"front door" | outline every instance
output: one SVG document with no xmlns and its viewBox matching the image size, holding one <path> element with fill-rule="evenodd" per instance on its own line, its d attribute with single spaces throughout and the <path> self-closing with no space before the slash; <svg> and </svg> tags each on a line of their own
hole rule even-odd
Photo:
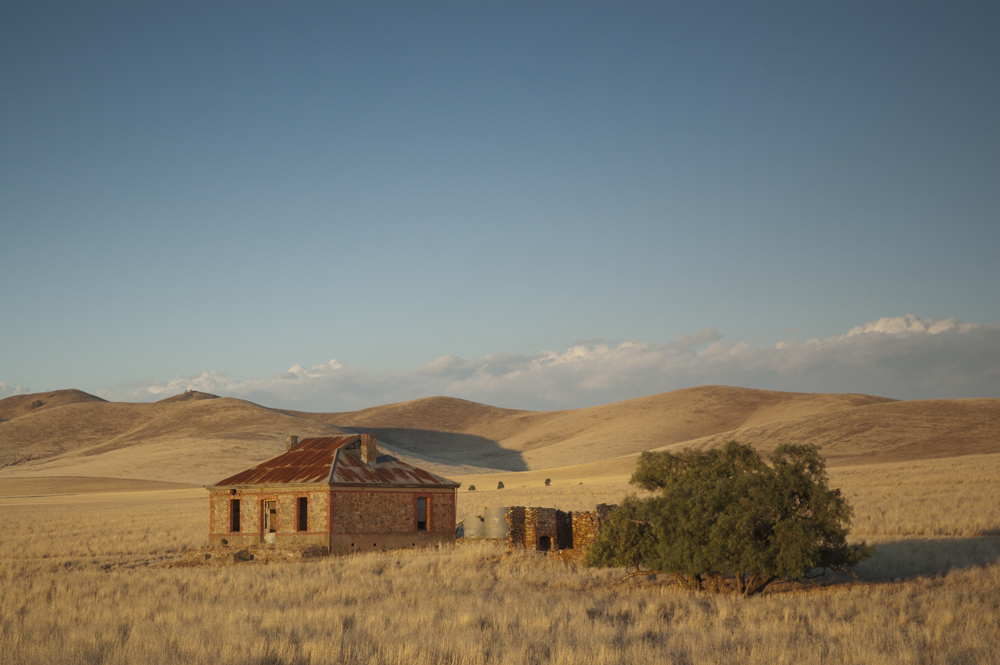
<svg viewBox="0 0 1000 665">
<path fill-rule="evenodd" d="M 264 531 L 265 537 L 271 533 L 275 533 L 277 529 L 277 508 L 276 501 L 263 501 L 264 515 Z"/>
</svg>

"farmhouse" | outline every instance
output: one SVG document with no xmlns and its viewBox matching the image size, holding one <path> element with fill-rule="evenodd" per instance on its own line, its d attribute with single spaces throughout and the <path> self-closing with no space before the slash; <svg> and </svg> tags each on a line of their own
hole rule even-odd
<svg viewBox="0 0 1000 665">
<path fill-rule="evenodd" d="M 367 433 L 333 437 L 311 438 L 298 442 L 296 436 L 289 437 L 286 453 L 206 487 L 210 493 L 210 545 L 248 546 L 268 543 L 277 546 L 325 546 L 338 553 L 454 543 L 457 483 L 415 467 L 377 451 L 375 437 Z"/>
</svg>

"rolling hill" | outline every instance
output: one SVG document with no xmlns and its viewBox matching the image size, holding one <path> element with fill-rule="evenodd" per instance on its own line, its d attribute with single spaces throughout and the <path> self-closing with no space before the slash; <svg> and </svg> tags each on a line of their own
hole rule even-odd
<svg viewBox="0 0 1000 665">
<path fill-rule="evenodd" d="M 18 417 L 52 408 L 69 404 L 95 402 L 106 402 L 102 398 L 74 389 L 53 391 L 48 393 L 40 393 L 11 396 L 0 401 L 0 420 L 11 420 Z"/>
<path fill-rule="evenodd" d="M 538 412 L 505 409 L 447 397 L 432 397 L 351 412 L 315 413 L 271 409 L 241 400 L 190 392 L 150 404 L 110 403 L 74 390 L 0 400 L 0 413 L 14 416 L 0 425 L 0 478 L 35 476 L 109 477 L 207 484 L 281 452 L 286 434 L 308 436 L 363 431 L 374 433 L 380 445 L 405 460 L 446 476 L 531 471 L 578 466 L 581 473 L 628 473 L 634 455 L 644 450 L 715 446 L 732 439 L 750 443 L 765 453 L 784 441 L 821 444 L 831 466 L 1000 452 L 1000 399 L 898 401 L 868 395 L 791 393 L 706 385 L 582 409 Z M 41 399 L 43 406 L 24 408 Z"/>
</svg>

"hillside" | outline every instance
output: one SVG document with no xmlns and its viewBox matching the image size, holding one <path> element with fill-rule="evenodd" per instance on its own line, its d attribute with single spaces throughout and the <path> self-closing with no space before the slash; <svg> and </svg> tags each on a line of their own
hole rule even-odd
<svg viewBox="0 0 1000 665">
<path fill-rule="evenodd" d="M 345 427 L 373 431 L 379 439 L 402 450 L 469 465 L 513 471 L 562 467 L 569 464 L 606 460 L 747 427 L 893 401 L 885 398 L 851 394 L 837 395 L 788 393 L 721 386 L 706 386 L 668 392 L 585 409 L 543 412 L 506 410 L 451 398 L 436 397 L 345 413 L 316 414 L 289 412 L 299 416 Z"/>
<path fill-rule="evenodd" d="M 342 432 L 338 428 L 313 421 L 303 420 L 241 400 L 229 398 L 168 400 L 150 404 L 144 403 L 77 402 L 22 415 L 0 424 L 0 463 L 7 464 L 3 475 L 55 475 L 149 479 L 202 484 L 260 462 L 282 451 L 286 434 L 296 433 L 302 436 L 326 435 Z"/>
<path fill-rule="evenodd" d="M 832 466 L 1000 452 L 1000 399 L 897 401 L 868 395 L 789 393 L 707 385 L 582 409 L 544 412 L 510 410 L 447 397 L 433 397 L 350 412 L 314 413 L 275 410 L 244 401 L 200 393 L 186 393 L 151 404 L 113 403 L 81 399 L 79 391 L 57 391 L 67 403 L 23 410 L 39 396 L 0 403 L 14 417 L 0 425 L 0 478 L 69 476 L 138 479 L 204 484 L 253 465 L 282 451 L 285 435 L 309 436 L 361 431 L 372 432 L 385 450 L 438 474 L 464 477 L 485 474 L 552 470 L 573 466 L 592 475 L 628 473 L 636 454 L 644 450 L 715 446 L 733 438 L 754 445 L 765 453 L 784 442 L 817 443 Z"/>
<path fill-rule="evenodd" d="M 870 404 L 847 410 L 815 414 L 752 426 L 693 440 L 682 444 L 697 448 L 706 448 L 720 445 L 730 439 L 738 439 L 766 452 L 783 442 L 804 442 L 819 445 L 831 466 L 904 461 L 996 453 L 1000 452 L 1000 399 L 956 399 L 952 400 L 921 400 Z M 683 447 L 674 444 L 660 448 L 667 450 Z"/>
<path fill-rule="evenodd" d="M 95 402 L 106 402 L 102 398 L 74 389 L 68 389 L 44 393 L 37 393 L 11 396 L 0 400 L 0 420 L 11 420 L 18 417 L 52 408 L 69 404 Z"/>
</svg>

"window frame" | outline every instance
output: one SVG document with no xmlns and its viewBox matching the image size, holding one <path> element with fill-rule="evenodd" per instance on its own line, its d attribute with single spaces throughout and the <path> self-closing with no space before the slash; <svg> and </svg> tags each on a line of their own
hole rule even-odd
<svg viewBox="0 0 1000 665">
<path fill-rule="evenodd" d="M 309 531 L 308 507 L 309 497 L 307 496 L 298 496 L 296 503 L 296 531 L 300 533 L 304 533 Z"/>
<path fill-rule="evenodd" d="M 415 523 L 416 531 L 421 532 L 430 532 L 431 521 L 430 517 L 431 513 L 431 503 L 430 496 L 417 496 L 415 500 L 414 511 Z M 422 500 L 424 503 L 424 519 L 420 521 L 420 504 Z M 423 528 L 420 527 L 423 522 Z"/>
<path fill-rule="evenodd" d="M 229 502 L 229 525 L 231 533 L 241 533 L 241 500 L 238 498 L 232 498 Z"/>
</svg>

